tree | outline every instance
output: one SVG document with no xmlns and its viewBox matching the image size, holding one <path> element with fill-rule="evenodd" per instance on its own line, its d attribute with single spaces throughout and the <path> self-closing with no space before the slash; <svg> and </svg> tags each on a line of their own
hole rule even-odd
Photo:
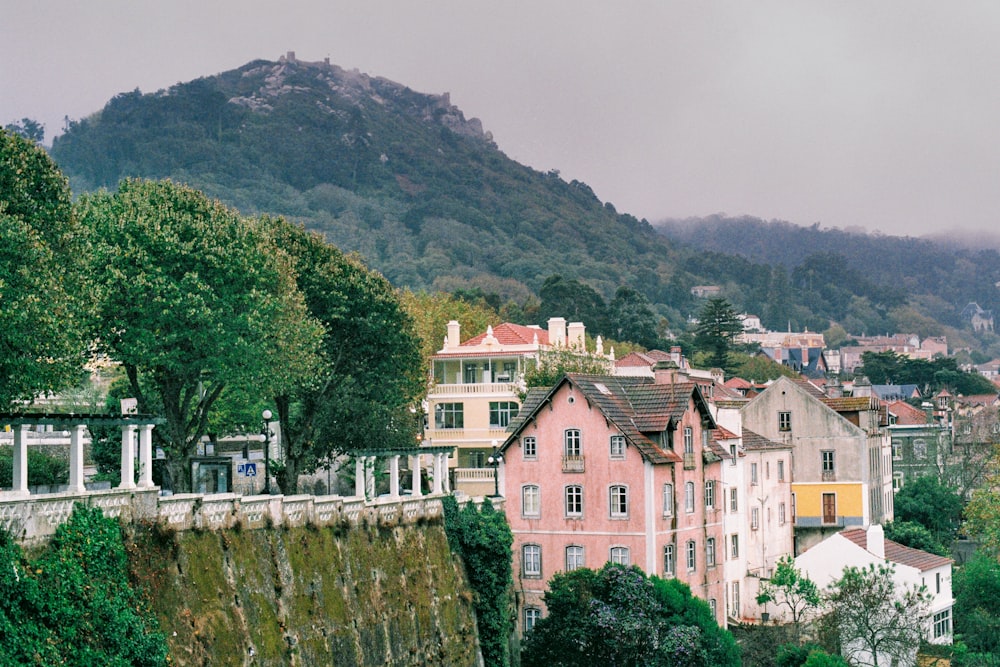
<svg viewBox="0 0 1000 667">
<path fill-rule="evenodd" d="M 664 580 L 654 576 L 648 577 L 636 566 L 627 567 L 608 563 L 599 571 L 583 568 L 554 575 L 543 598 L 549 615 L 539 620 L 525 639 L 521 662 L 525 667 L 594 664 L 621 665 L 668 665 L 682 667 L 739 665 L 739 651 L 731 634 L 719 628 L 705 602 L 692 596 L 687 585 L 674 579 Z"/>
<path fill-rule="evenodd" d="M 310 315 L 323 326 L 321 362 L 310 375 L 275 396 L 285 452 L 284 468 L 278 470 L 279 482 L 287 494 L 296 492 L 299 473 L 313 471 L 319 463 L 341 453 L 364 449 L 402 449 L 415 447 L 420 417 L 414 408 L 425 388 L 419 340 L 414 331 L 413 323 L 387 279 L 366 267 L 356 255 L 345 255 L 318 235 L 279 219 L 266 220 L 279 246 L 292 256 L 294 274 Z"/>
<path fill-rule="evenodd" d="M 74 385 L 81 379 L 89 343 L 90 312 L 85 264 L 88 251 L 86 235 L 73 214 L 68 183 L 44 150 L 19 136 L 0 130 L 0 410 L 18 401 L 29 401 L 41 393 Z"/>
<path fill-rule="evenodd" d="M 986 474 L 983 485 L 973 491 L 971 499 L 965 508 L 965 522 L 963 526 L 964 532 L 971 538 L 976 539 L 987 549 L 995 553 L 1000 553 L 1000 454 L 995 454 L 990 465 L 990 472 Z"/>
<path fill-rule="evenodd" d="M 611 375 L 611 364 L 606 358 L 585 352 L 576 352 L 564 349 L 555 349 L 540 352 L 536 363 L 529 366 L 524 375 L 525 388 L 538 387 L 553 387 L 565 373 L 580 373 L 598 375 Z"/>
<path fill-rule="evenodd" d="M 37 145 L 41 144 L 44 140 L 45 129 L 43 124 L 29 118 L 23 118 L 21 121 L 8 124 L 4 128 L 6 131 L 19 136 Z"/>
<path fill-rule="evenodd" d="M 426 360 L 442 349 L 448 322 L 454 320 L 460 323 L 461 331 L 475 335 L 486 330 L 487 326 L 498 324 L 498 314 L 487 306 L 480 304 L 473 304 L 449 294 L 421 292 L 402 290 L 399 295 L 403 307 L 414 322 L 414 329 L 421 342 L 421 356 Z"/>
<path fill-rule="evenodd" d="M 612 300 L 608 306 L 608 329 L 605 333 L 617 340 L 623 340 L 630 341 L 651 349 L 659 346 L 660 340 L 657 330 L 657 317 L 651 309 L 648 301 L 642 293 L 631 287 L 624 285 L 618 288 Z"/>
<path fill-rule="evenodd" d="M 795 638 L 797 642 L 800 635 L 800 623 L 807 612 L 818 607 L 821 601 L 820 591 L 814 582 L 795 567 L 794 558 L 788 554 L 778 560 L 772 577 L 768 580 L 762 580 L 759 594 L 755 600 L 761 605 L 771 602 L 788 608 L 795 631 Z"/>
<path fill-rule="evenodd" d="M 847 567 L 840 578 L 828 587 L 826 601 L 832 611 L 832 620 L 840 638 L 842 655 L 854 666 L 885 667 L 898 661 L 903 664 L 912 664 L 923 633 L 923 624 L 928 611 L 930 598 L 924 587 L 914 588 L 909 586 L 897 587 L 894 577 L 894 567 L 882 564 L 872 564 L 867 567 Z"/>
<path fill-rule="evenodd" d="M 924 475 L 906 484 L 894 495 L 894 516 L 897 521 L 918 523 L 928 529 L 936 541 L 948 549 L 954 539 L 961 522 L 963 507 L 963 501 L 957 491 L 941 482 L 936 476 Z"/>
<path fill-rule="evenodd" d="M 950 556 L 949 549 L 936 539 L 933 533 L 921 524 L 910 521 L 894 521 L 884 525 L 886 538 L 908 547 L 943 556 Z"/>
<path fill-rule="evenodd" d="M 956 568 L 953 575 L 954 611 L 954 628 L 956 635 L 968 648 L 970 652 L 978 654 L 989 654 L 1000 657 L 1000 610 L 997 605 L 1000 595 L 1000 563 L 997 558 L 984 550 L 979 550 L 974 557 L 960 567 Z"/>
<path fill-rule="evenodd" d="M 708 300 L 701 310 L 698 316 L 698 323 L 695 328 L 695 346 L 699 351 L 708 352 L 711 366 L 725 369 L 729 368 L 728 361 L 728 354 L 733 349 L 735 337 L 743 331 L 742 323 L 732 305 L 725 299 L 721 297 L 715 297 Z"/>
<path fill-rule="evenodd" d="M 553 317 L 562 317 L 569 321 L 578 321 L 583 323 L 592 334 L 607 334 L 607 306 L 599 293 L 588 285 L 575 279 L 566 279 L 559 275 L 550 275 L 539 290 L 540 303 L 539 314 L 543 321 Z"/>
<path fill-rule="evenodd" d="M 124 180 L 115 194 L 103 192 L 83 197 L 78 203 L 79 216 L 95 237 L 92 271 L 98 286 L 94 297 L 99 306 L 98 336 L 102 350 L 124 367 L 132 395 L 138 399 L 140 411 L 162 413 L 167 423 L 153 432 L 164 447 L 173 487 L 182 491 L 190 488 L 188 459 L 207 430 L 213 406 L 228 387 L 251 388 L 259 395 L 278 394 L 315 368 L 321 328 L 308 314 L 303 296 L 296 288 L 290 258 L 276 245 L 268 227 L 259 221 L 247 219 L 193 189 L 168 182 Z"/>
</svg>

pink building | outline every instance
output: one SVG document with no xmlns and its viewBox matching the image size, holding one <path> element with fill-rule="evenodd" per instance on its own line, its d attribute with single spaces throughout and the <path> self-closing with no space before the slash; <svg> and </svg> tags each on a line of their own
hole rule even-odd
<svg viewBox="0 0 1000 667">
<path fill-rule="evenodd" d="M 609 561 L 637 565 L 648 573 L 677 578 L 689 584 L 693 593 L 709 602 L 720 625 L 725 623 L 722 461 L 731 455 L 711 438 L 716 426 L 699 386 L 678 376 L 671 364 L 659 364 L 653 378 L 568 374 L 552 389 L 532 389 L 510 428 L 511 433 L 502 448 L 501 486 L 514 539 L 514 570 L 522 630 L 529 629 L 544 612 L 542 596 L 553 573 L 582 567 L 599 568 Z"/>
</svg>

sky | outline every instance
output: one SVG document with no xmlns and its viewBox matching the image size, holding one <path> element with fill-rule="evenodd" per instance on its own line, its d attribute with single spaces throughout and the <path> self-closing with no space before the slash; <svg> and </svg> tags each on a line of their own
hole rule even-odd
<svg viewBox="0 0 1000 667">
<path fill-rule="evenodd" d="M 170 0 L 162 3 L 143 0 L 2 0 L 0 35 L 0 126 L 27 117 L 45 123 L 47 144 L 68 118 L 76 120 L 98 111 L 113 95 L 136 89 L 149 92 L 293 51 L 300 60 L 322 61 L 393 80 L 425 93 L 447 93 L 466 116 L 479 118 L 504 153 L 523 164 L 588 183 L 602 201 L 653 223 L 664 218 L 726 214 L 899 235 L 997 230 L 1000 187 L 1000 2 L 965 0 L 955 3 L 921 0 L 654 1 L 446 0 Z"/>
</svg>

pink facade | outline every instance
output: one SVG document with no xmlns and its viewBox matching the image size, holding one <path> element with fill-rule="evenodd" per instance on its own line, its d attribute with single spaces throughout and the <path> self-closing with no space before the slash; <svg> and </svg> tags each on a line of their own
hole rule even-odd
<svg viewBox="0 0 1000 667">
<path fill-rule="evenodd" d="M 535 390 L 529 395 L 504 446 L 503 484 L 508 518 L 514 534 L 514 572 L 520 607 L 530 616 L 544 612 L 541 600 L 548 580 L 557 572 L 579 567 L 600 568 L 609 561 L 638 565 L 649 574 L 677 578 L 691 585 L 693 593 L 715 606 L 717 619 L 724 624 L 724 540 L 721 460 L 729 454 L 710 439 L 714 424 L 699 389 L 691 382 L 665 382 L 665 378 L 606 377 L 571 374 L 549 392 Z"/>
</svg>

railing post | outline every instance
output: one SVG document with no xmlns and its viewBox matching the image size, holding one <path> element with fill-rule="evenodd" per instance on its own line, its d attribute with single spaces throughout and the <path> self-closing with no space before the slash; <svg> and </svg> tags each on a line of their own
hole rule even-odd
<svg viewBox="0 0 1000 667">
<path fill-rule="evenodd" d="M 69 485 L 67 490 L 71 493 L 81 493 L 85 491 L 84 474 L 84 459 L 83 434 L 86 427 L 83 423 L 72 427 L 70 433 Z"/>
</svg>

